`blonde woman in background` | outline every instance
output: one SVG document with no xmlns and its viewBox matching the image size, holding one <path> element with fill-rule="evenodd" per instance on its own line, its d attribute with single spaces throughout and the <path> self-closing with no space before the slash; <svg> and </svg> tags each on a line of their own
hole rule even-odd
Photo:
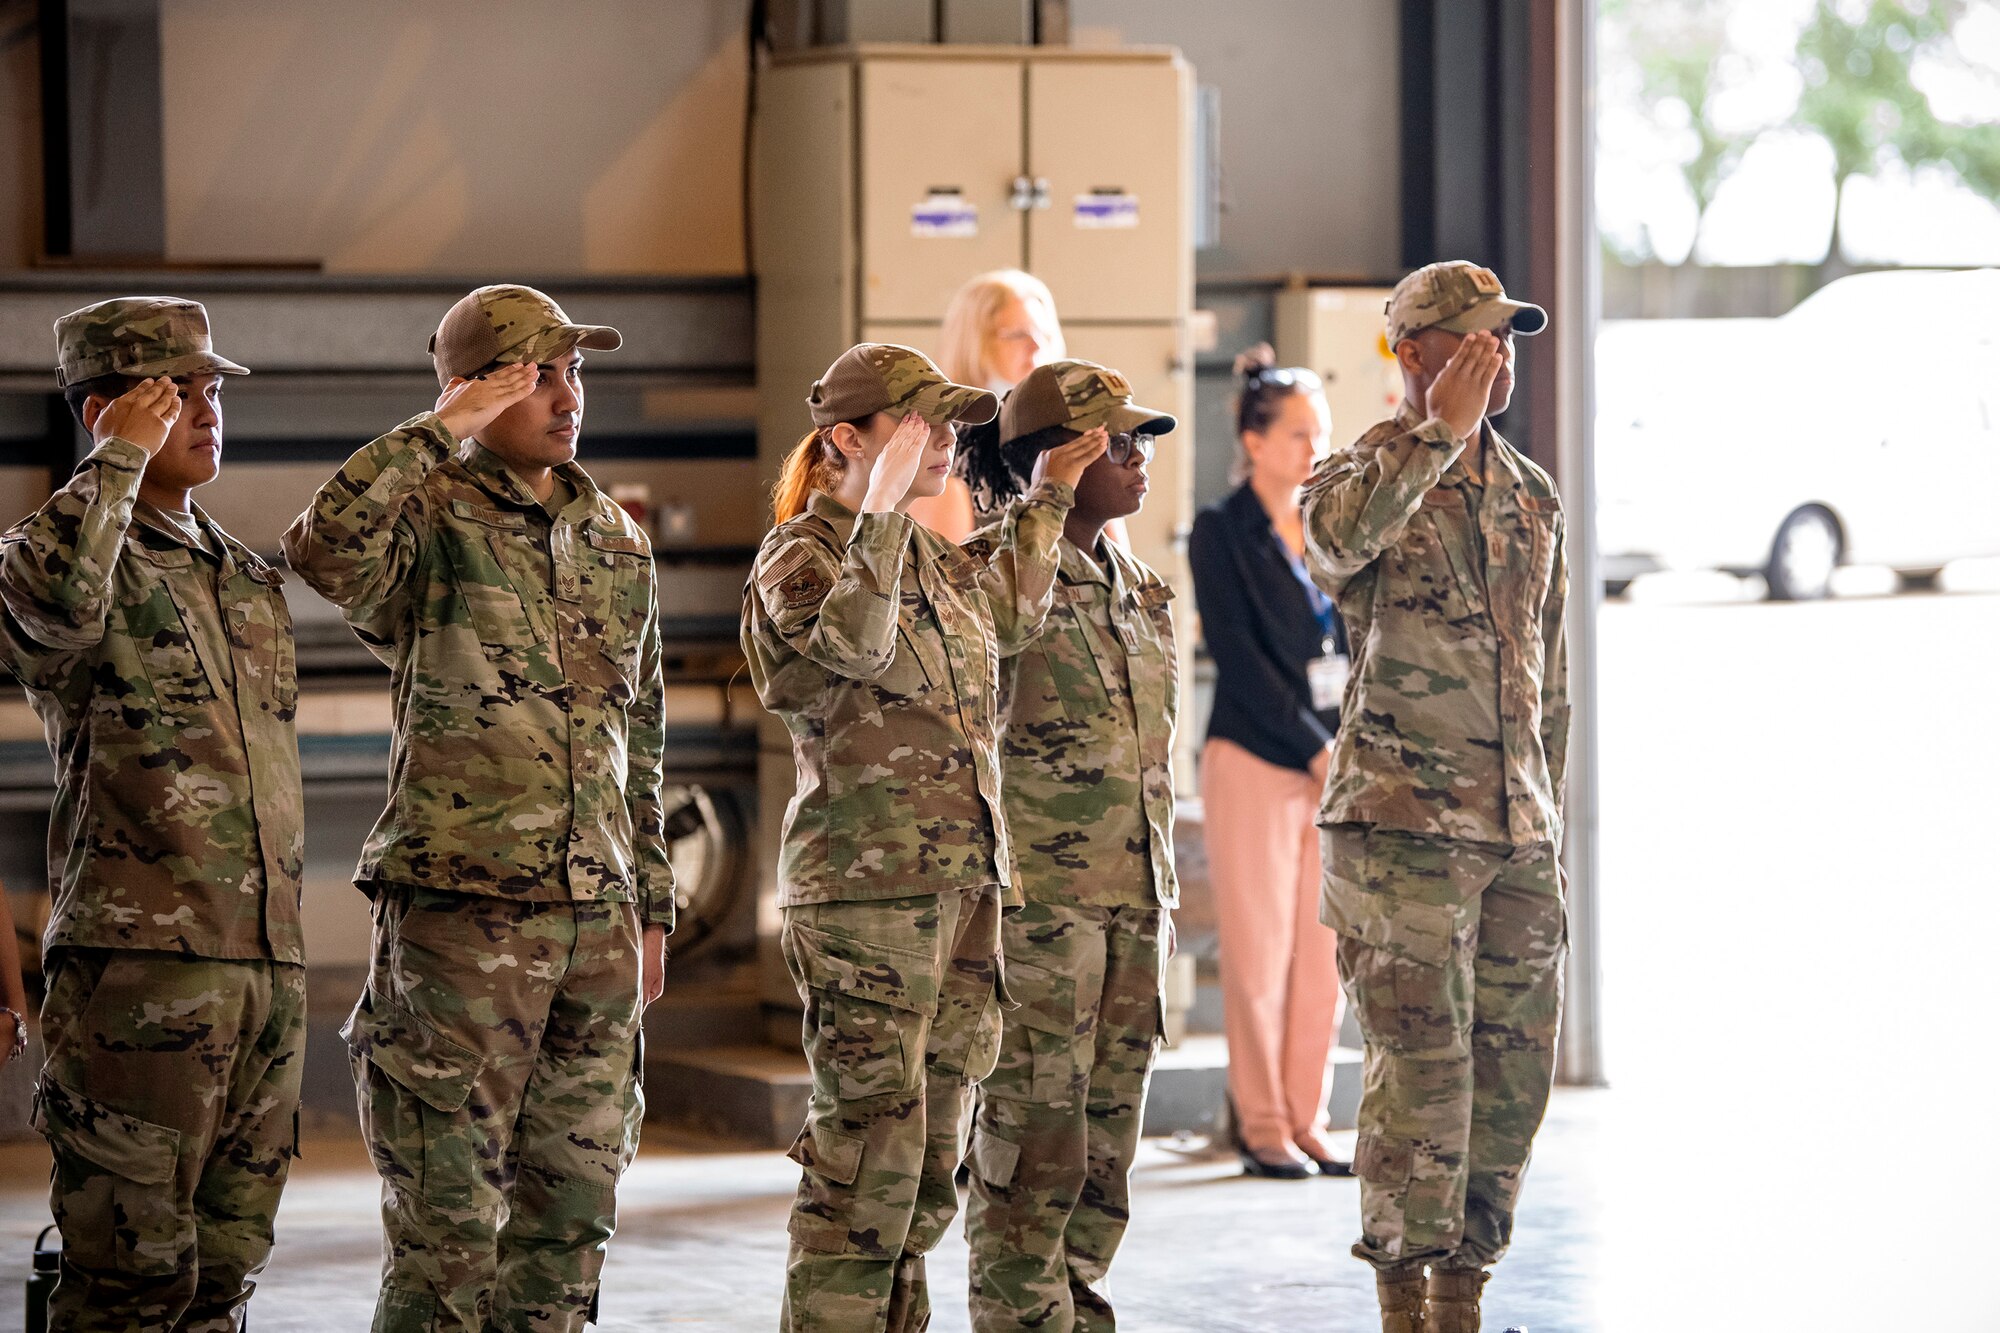
<svg viewBox="0 0 2000 1333">
<path fill-rule="evenodd" d="M 1036 367 L 1067 355 L 1052 295 L 1044 282 L 1021 270 L 1005 269 L 977 275 L 960 288 L 946 309 L 940 333 L 937 363 L 948 379 L 1004 396 Z M 909 515 L 953 543 L 962 542 L 973 532 L 981 515 L 1000 507 L 993 496 L 975 496 L 960 470 L 951 475 L 942 494 L 911 501 Z"/>
</svg>

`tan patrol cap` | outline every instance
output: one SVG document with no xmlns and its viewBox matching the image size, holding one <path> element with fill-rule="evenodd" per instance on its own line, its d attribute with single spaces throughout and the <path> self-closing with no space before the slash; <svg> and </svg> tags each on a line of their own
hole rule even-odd
<svg viewBox="0 0 2000 1333">
<path fill-rule="evenodd" d="M 615 350 L 623 339 L 614 327 L 574 324 L 552 298 L 534 288 L 503 284 L 477 288 L 451 306 L 428 344 L 441 387 L 455 377 L 470 376 L 496 362 L 547 362 L 578 346 L 594 350 Z"/>
<path fill-rule="evenodd" d="M 1424 329 L 1436 327 L 1454 333 L 1494 330 L 1509 324 L 1514 332 L 1524 336 L 1538 334 L 1547 326 L 1548 316 L 1541 307 L 1507 299 L 1500 280 L 1491 270 L 1461 260 L 1433 262 L 1407 275 L 1396 285 L 1385 307 L 1388 340 L 1391 347 Z"/>
<path fill-rule="evenodd" d="M 53 326 L 58 344 L 57 382 L 62 388 L 109 374 L 148 377 L 216 373 L 238 375 L 251 373 L 244 367 L 212 352 L 206 309 L 196 301 L 164 297 L 124 297 L 94 303 L 58 318 Z"/>
<path fill-rule="evenodd" d="M 843 353 L 813 385 L 807 401 L 816 426 L 856 421 L 882 411 L 903 415 L 914 412 L 931 423 L 956 422 L 979 424 L 993 420 L 998 411 L 998 399 L 989 391 L 952 383 L 927 356 L 913 348 L 896 344 L 862 343 Z"/>
<path fill-rule="evenodd" d="M 1134 404 L 1129 383 L 1119 372 L 1085 360 L 1058 360 L 1035 368 L 1007 397 L 1001 408 L 1001 444 L 1007 444 L 1051 427 L 1062 427 L 1080 433 L 1102 426 L 1113 435 L 1123 433 L 1161 435 L 1175 430 L 1178 421 L 1170 414 Z"/>
</svg>

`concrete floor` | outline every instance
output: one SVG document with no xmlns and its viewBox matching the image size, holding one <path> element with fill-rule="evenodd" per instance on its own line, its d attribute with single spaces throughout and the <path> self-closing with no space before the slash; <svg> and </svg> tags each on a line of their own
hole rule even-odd
<svg viewBox="0 0 2000 1333">
<path fill-rule="evenodd" d="M 1992 942 L 2000 937 L 2000 886 L 1989 835 L 2000 800 L 2000 690 L 2000 596 L 1960 595 L 1848 599 L 1816 606 L 1677 604 L 1668 596 L 1609 606 L 1602 620 L 1605 1039 L 1613 1087 L 1557 1093 L 1527 1185 L 1514 1250 L 1488 1292 L 1489 1329 L 1522 1322 L 1538 1333 L 1922 1329 L 1932 1333 L 2000 1330 L 2000 1300 L 1967 1238 L 2000 1190 L 2000 1161 L 1987 1138 L 2000 1120 L 2000 1049 L 1993 1040 Z M 1357 1227 L 1352 1181 L 1245 1182 L 1227 1160 L 1189 1156 L 1154 1142 L 1140 1161 L 1134 1225 L 1112 1279 L 1126 1327 L 1163 1333 L 1372 1328 L 1370 1275 L 1344 1252 Z M 774 1327 L 793 1167 L 775 1153 L 730 1153 L 653 1143 L 628 1178 L 606 1279 L 605 1330 Z M 287 1195 L 278 1253 L 255 1305 L 258 1331 L 365 1329 L 377 1274 L 372 1179 L 356 1143 L 313 1141 Z M 16 1327 L 28 1243 L 43 1218 L 39 1148 L 0 1151 L 0 1329 Z M 964 1244 L 953 1234 L 933 1262 L 938 1330 L 963 1330 Z"/>
</svg>

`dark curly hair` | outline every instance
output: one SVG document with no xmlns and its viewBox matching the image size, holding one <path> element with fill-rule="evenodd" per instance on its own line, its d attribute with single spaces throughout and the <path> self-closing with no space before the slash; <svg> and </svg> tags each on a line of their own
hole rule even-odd
<svg viewBox="0 0 2000 1333">
<path fill-rule="evenodd" d="M 1049 427 L 1002 445 L 998 420 L 969 428 L 961 437 L 959 471 L 969 488 L 976 512 L 983 516 L 995 513 L 1027 492 L 1038 454 L 1076 438 L 1079 433 L 1060 426 Z"/>
</svg>

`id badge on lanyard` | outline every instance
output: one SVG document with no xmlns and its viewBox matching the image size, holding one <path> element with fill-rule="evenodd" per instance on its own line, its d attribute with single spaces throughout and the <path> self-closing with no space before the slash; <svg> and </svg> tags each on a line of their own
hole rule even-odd
<svg viewBox="0 0 2000 1333">
<path fill-rule="evenodd" d="M 1312 707 L 1317 712 L 1324 712 L 1338 707 L 1341 703 L 1350 668 L 1350 661 L 1347 655 L 1338 651 L 1334 639 L 1329 636 L 1324 639 L 1322 654 L 1307 663 L 1307 673 L 1312 699 Z"/>
</svg>

